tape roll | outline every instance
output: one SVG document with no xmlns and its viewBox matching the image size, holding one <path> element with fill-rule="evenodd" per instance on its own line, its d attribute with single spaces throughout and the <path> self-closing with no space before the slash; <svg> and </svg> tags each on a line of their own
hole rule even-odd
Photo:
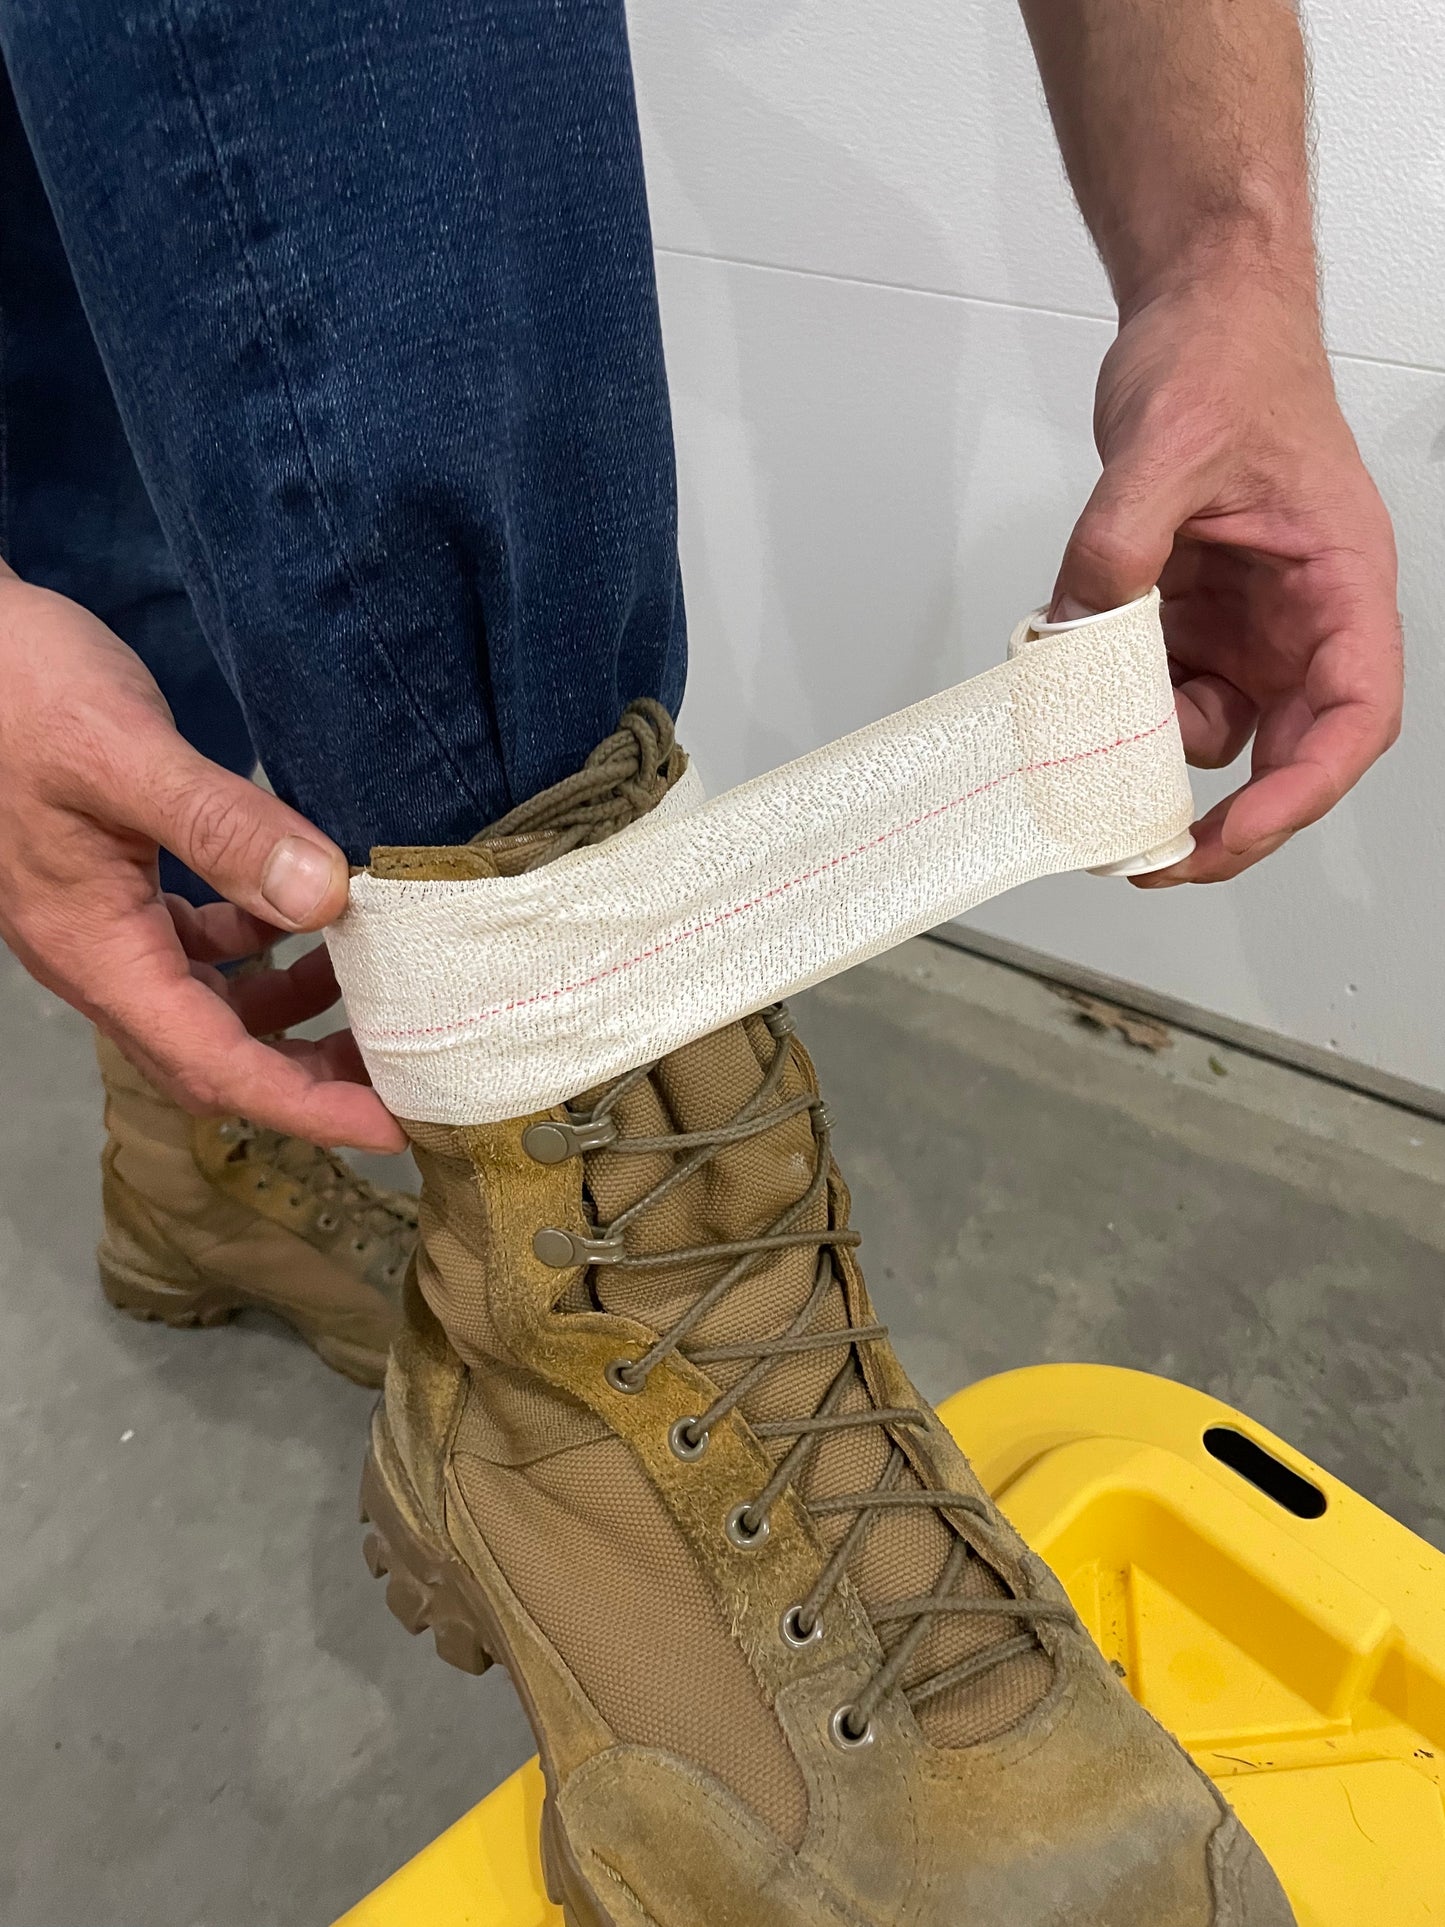
<svg viewBox="0 0 1445 1927">
<path fill-rule="evenodd" d="M 1007 663 L 708 801 L 691 770 L 657 810 L 610 840 L 518 877 L 435 882 L 356 876 L 348 910 L 327 935 L 355 1034 L 379 1094 L 398 1116 L 441 1123 L 487 1123 L 547 1108 L 867 958 L 1025 881 L 1072 869 L 1144 869 L 1187 853 L 1192 808 L 1155 594 L 1059 634 L 1039 633 L 1040 611 L 1015 629 Z"/>
</svg>

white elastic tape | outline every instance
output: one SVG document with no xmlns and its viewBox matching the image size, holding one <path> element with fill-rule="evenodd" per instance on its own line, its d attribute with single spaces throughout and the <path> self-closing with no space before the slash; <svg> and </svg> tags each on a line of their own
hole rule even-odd
<svg viewBox="0 0 1445 1927">
<path fill-rule="evenodd" d="M 1164 845 L 1185 852 L 1191 806 L 1155 594 L 1080 629 L 1039 639 L 1027 621 L 1013 635 L 1008 663 L 706 802 L 690 774 L 655 811 L 612 839 L 515 878 L 428 882 L 355 877 L 348 911 L 327 935 L 354 1029 L 378 1093 L 400 1117 L 451 1124 L 492 1122 L 549 1107 L 902 941 L 1024 881 L 1065 870 L 1133 863 Z"/>
</svg>

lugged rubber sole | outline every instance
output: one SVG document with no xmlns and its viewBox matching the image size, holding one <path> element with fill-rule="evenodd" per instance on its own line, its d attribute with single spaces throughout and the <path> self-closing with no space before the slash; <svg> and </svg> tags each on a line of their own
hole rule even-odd
<svg viewBox="0 0 1445 1927">
<path fill-rule="evenodd" d="M 540 1841 L 542 1867 L 548 1896 L 562 1911 L 568 1927 L 621 1927 L 582 1875 L 557 1814 L 554 1782 L 541 1729 L 519 1671 L 511 1662 L 499 1625 L 480 1587 L 463 1563 L 428 1530 L 387 1437 L 382 1409 L 378 1407 L 362 1478 L 359 1516 L 368 1529 L 362 1551 L 373 1577 L 386 1579 L 386 1603 L 393 1614 L 413 1636 L 430 1630 L 438 1656 L 461 1670 L 478 1676 L 496 1663 L 508 1673 L 536 1732 L 547 1791 L 542 1814 Z"/>
<path fill-rule="evenodd" d="M 212 1328 L 227 1322 L 243 1309 L 267 1311 L 292 1327 L 330 1368 L 354 1382 L 372 1389 L 379 1388 L 385 1373 L 386 1353 L 307 1325 L 303 1317 L 274 1302 L 246 1296 L 230 1287 L 212 1283 L 176 1284 L 145 1274 L 107 1252 L 103 1244 L 96 1256 L 102 1292 L 113 1307 L 140 1321 L 159 1321 L 172 1328 Z"/>
</svg>

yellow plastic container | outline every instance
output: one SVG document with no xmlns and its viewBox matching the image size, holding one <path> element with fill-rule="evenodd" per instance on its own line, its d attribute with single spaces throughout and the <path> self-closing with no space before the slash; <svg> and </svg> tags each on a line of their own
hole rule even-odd
<svg viewBox="0 0 1445 1927">
<path fill-rule="evenodd" d="M 1044 1366 L 989 1379 L 948 1400 L 941 1413 L 1012 1520 L 1057 1571 L 1090 1629 L 1141 1700 L 1174 1732 L 1234 1804 L 1276 1867 L 1303 1927 L 1435 1927 L 1445 1911 L 1445 1557 L 1260 1427 L 1209 1397 L 1159 1378 L 1102 1366 Z M 337 1923 L 346 1927 L 560 1927 L 561 1917 L 545 1898 L 536 1844 L 543 1783 L 531 1762 Z"/>
</svg>

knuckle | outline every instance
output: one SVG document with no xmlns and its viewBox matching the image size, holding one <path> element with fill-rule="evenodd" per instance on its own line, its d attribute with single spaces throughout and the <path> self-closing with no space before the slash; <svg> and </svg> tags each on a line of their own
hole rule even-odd
<svg viewBox="0 0 1445 1927">
<path fill-rule="evenodd" d="M 256 822 L 230 788 L 216 788 L 202 781 L 192 782 L 176 800 L 176 818 L 183 827 L 185 846 L 183 853 L 195 868 L 229 872 L 243 870 L 258 853 L 259 841 Z"/>
<path fill-rule="evenodd" d="M 1140 410 L 1141 439 L 1150 448 L 1161 466 L 1196 466 L 1209 462 L 1229 439 L 1232 425 L 1237 419 L 1237 410 L 1224 397 L 1192 388 L 1185 390 L 1166 384 L 1150 394 Z"/>
<path fill-rule="evenodd" d="M 1165 376 L 1134 385 L 1113 399 L 1114 406 L 1096 425 L 1107 464 L 1126 465 L 1144 480 L 1208 465 L 1230 438 L 1230 424 L 1239 418 L 1224 388 Z"/>
<path fill-rule="evenodd" d="M 1099 517 L 1089 519 L 1080 525 L 1071 544 L 1071 559 L 1073 566 L 1086 572 L 1090 578 L 1108 584 L 1124 581 L 1131 582 L 1153 576 L 1153 558 L 1146 546 L 1131 533 L 1110 519 Z"/>
<path fill-rule="evenodd" d="M 190 1115 L 209 1116 L 225 1113 L 231 1108 L 217 1079 L 207 1074 L 188 1069 L 175 1076 L 175 1095 L 177 1100 Z"/>
<path fill-rule="evenodd" d="M 26 895 L 6 906 L 3 927 L 7 942 L 20 954 L 25 953 L 41 961 L 62 980 L 79 986 L 88 982 L 93 974 L 93 954 L 75 926 L 75 920 L 64 913 L 65 907 L 44 896 Z"/>
</svg>

